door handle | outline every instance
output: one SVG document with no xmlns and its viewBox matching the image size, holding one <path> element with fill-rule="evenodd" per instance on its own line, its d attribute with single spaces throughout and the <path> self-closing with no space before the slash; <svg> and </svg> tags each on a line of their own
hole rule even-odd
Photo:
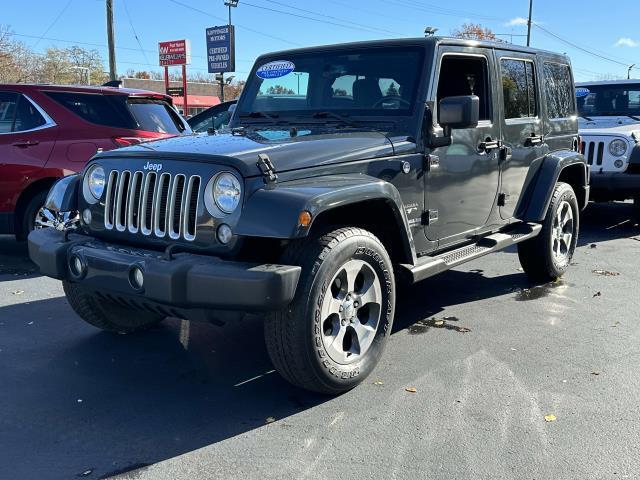
<svg viewBox="0 0 640 480">
<path fill-rule="evenodd" d="M 525 142 L 525 146 L 530 147 L 539 145 L 543 143 L 544 141 L 544 136 L 542 135 L 535 135 L 533 132 L 530 137 L 527 138 Z"/>
<path fill-rule="evenodd" d="M 31 146 L 35 146 L 39 144 L 39 141 L 32 141 L 27 140 L 23 141 L 19 141 L 12 143 L 12 147 L 13 146 L 20 148 L 26 148 Z"/>
<path fill-rule="evenodd" d="M 478 151 L 482 153 L 483 152 L 488 152 L 493 149 L 499 148 L 503 145 L 501 140 L 494 140 L 489 137 L 487 137 L 484 142 L 480 143 L 478 146 Z"/>
</svg>

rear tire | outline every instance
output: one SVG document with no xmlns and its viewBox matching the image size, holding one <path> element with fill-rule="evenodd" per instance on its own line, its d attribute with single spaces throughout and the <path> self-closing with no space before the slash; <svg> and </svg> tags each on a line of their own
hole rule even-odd
<svg viewBox="0 0 640 480">
<path fill-rule="evenodd" d="M 523 269 L 533 282 L 547 282 L 556 280 L 564 274 L 571 262 L 577 244 L 579 229 L 579 208 L 577 198 L 570 184 L 559 182 L 556 186 L 540 234 L 534 238 L 518 244 L 519 259 Z"/>
<path fill-rule="evenodd" d="M 360 228 L 345 227 L 320 236 L 292 244 L 281 259 L 282 263 L 302 266 L 302 271 L 295 297 L 289 308 L 268 315 L 265 322 L 265 339 L 268 352 L 277 371 L 290 383 L 308 390 L 326 394 L 337 394 L 353 388 L 365 379 L 376 366 L 381 357 L 393 324 L 395 301 L 395 282 L 391 260 L 384 246 L 373 234 Z"/>
<path fill-rule="evenodd" d="M 127 334 L 145 330 L 159 323 L 164 317 L 150 313 L 125 308 L 113 302 L 101 298 L 75 283 L 63 281 L 63 287 L 67 300 L 75 312 L 85 321 L 95 327 L 112 333 Z"/>
</svg>

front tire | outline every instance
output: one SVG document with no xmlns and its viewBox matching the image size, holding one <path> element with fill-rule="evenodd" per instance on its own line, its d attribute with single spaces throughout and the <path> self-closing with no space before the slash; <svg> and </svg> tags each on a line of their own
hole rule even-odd
<svg viewBox="0 0 640 480">
<path fill-rule="evenodd" d="M 145 330 L 159 323 L 164 317 L 160 315 L 125 308 L 113 302 L 101 298 L 75 283 L 63 281 L 63 288 L 67 299 L 73 310 L 85 321 L 95 327 L 112 333 L 127 334 Z"/>
<path fill-rule="evenodd" d="M 291 383 L 311 391 L 328 394 L 337 394 L 353 388 L 365 379 L 376 366 L 381 357 L 393 324 L 395 301 L 395 282 L 391 260 L 384 246 L 371 232 L 358 228 L 348 227 L 290 245 L 281 262 L 302 266 L 302 272 L 294 300 L 288 308 L 268 315 L 265 324 L 265 338 L 268 351 L 274 365 L 280 374 Z"/>
<path fill-rule="evenodd" d="M 579 231 L 579 208 L 577 198 L 570 184 L 559 182 L 557 184 L 546 215 L 541 233 L 534 238 L 518 244 L 518 253 L 522 267 L 531 280 L 535 282 L 545 282 L 554 281 L 561 277 L 566 271 L 571 262 L 577 243 Z"/>
</svg>

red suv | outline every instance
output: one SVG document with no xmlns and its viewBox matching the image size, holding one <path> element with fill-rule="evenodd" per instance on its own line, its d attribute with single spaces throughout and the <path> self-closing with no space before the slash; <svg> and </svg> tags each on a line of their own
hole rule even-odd
<svg viewBox="0 0 640 480">
<path fill-rule="evenodd" d="M 151 140 L 190 133 L 190 126 L 173 108 L 171 98 L 154 92 L 110 87 L 86 87 L 42 85 L 0 85 L 0 233 L 14 233 L 21 239 L 40 222 L 39 213 L 51 185 L 59 178 L 81 170 L 86 162 L 100 149 L 107 150 Z"/>
</svg>

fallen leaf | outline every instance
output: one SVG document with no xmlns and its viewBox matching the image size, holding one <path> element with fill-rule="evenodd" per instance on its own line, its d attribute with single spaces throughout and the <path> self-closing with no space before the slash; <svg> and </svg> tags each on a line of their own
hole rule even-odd
<svg viewBox="0 0 640 480">
<path fill-rule="evenodd" d="M 267 417 L 266 420 L 265 420 L 267 424 L 275 422 L 275 418 L 273 417 Z"/>
<path fill-rule="evenodd" d="M 599 291 L 597 292 L 593 295 L 593 298 L 602 296 L 602 293 Z"/>
<path fill-rule="evenodd" d="M 11 293 L 14 295 L 20 295 L 24 293 L 24 290 L 16 290 Z"/>
<path fill-rule="evenodd" d="M 458 327 L 455 327 L 457 331 L 462 333 L 466 333 L 471 331 L 472 330 L 466 327 L 462 327 L 456 326 Z"/>
<path fill-rule="evenodd" d="M 405 391 L 409 392 L 410 393 L 415 393 L 417 392 L 417 388 L 413 387 L 408 387 L 404 389 L 406 390 Z"/>
<path fill-rule="evenodd" d="M 593 270 L 593 273 L 602 276 L 619 276 L 620 274 L 621 273 L 605 270 Z"/>
<path fill-rule="evenodd" d="M 614 328 L 619 326 L 620 325 L 622 324 L 618 321 L 617 321 L 612 325 L 610 326 Z"/>
<path fill-rule="evenodd" d="M 547 422 L 552 422 L 556 421 L 556 416 L 553 414 L 548 414 L 544 416 L 544 420 Z"/>
<path fill-rule="evenodd" d="M 372 383 L 375 385 L 383 385 L 383 382 L 379 380 L 375 381 Z"/>
<path fill-rule="evenodd" d="M 600 375 L 600 372 L 598 371 L 593 371 L 592 370 L 591 375 L 598 376 Z"/>
<path fill-rule="evenodd" d="M 596 244 L 592 244 L 591 243 L 590 248 L 594 249 L 598 247 L 597 246 Z"/>
<path fill-rule="evenodd" d="M 438 327 L 442 327 L 445 323 L 445 321 L 443 320 L 438 320 L 434 321 L 434 326 Z"/>
</svg>

